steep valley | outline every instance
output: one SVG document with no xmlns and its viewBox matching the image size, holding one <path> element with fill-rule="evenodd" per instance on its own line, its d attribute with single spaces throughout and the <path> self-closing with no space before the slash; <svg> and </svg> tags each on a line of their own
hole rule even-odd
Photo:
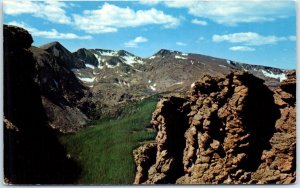
<svg viewBox="0 0 300 188">
<path fill-rule="evenodd" d="M 31 46 L 33 40 L 29 32 L 19 27 L 4 25 L 4 168 L 5 182 L 15 184 L 114 184 L 169 183 L 193 184 L 198 183 L 291 183 L 295 181 L 295 103 L 296 73 L 278 68 L 246 64 L 220 58 L 163 49 L 147 58 L 142 58 L 124 50 L 87 49 L 82 48 L 72 53 L 57 41 L 39 47 Z M 255 150 L 254 146 L 262 144 L 254 155 L 248 154 Z M 244 166 L 248 163 L 253 165 L 254 170 Z M 260 126 L 266 126 L 261 131 Z"/>
</svg>

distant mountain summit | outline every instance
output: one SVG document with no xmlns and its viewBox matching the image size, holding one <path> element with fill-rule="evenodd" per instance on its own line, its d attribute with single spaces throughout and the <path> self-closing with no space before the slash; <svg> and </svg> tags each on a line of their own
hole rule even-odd
<svg viewBox="0 0 300 188">
<path fill-rule="evenodd" d="M 165 49 L 163 49 L 159 50 L 156 54 L 155 52 L 154 56 L 158 56 L 163 57 L 174 54 L 180 54 L 182 53 L 178 51 L 174 51 Z"/>
<path fill-rule="evenodd" d="M 77 68 L 83 68 L 85 67 L 84 64 L 72 55 L 73 54 L 58 42 L 56 41 L 51 43 L 43 45 L 38 48 L 40 48 L 46 51 L 51 54 L 58 59 L 60 64 L 70 69 Z"/>
</svg>

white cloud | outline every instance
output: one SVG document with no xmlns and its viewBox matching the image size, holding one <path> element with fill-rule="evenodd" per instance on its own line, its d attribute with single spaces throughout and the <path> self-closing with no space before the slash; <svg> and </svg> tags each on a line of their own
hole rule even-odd
<svg viewBox="0 0 300 188">
<path fill-rule="evenodd" d="M 181 46 L 186 46 L 188 44 L 181 42 L 176 42 L 176 45 Z"/>
<path fill-rule="evenodd" d="M 278 37 L 273 35 L 267 36 L 263 36 L 259 34 L 252 32 L 246 32 L 244 33 L 237 33 L 222 35 L 213 35 L 212 40 L 215 42 L 221 42 L 240 43 L 246 45 L 255 46 L 271 44 L 275 44 L 281 41 L 284 41 L 288 39 L 285 37 Z"/>
<path fill-rule="evenodd" d="M 4 13 L 8 15 L 30 14 L 35 17 L 42 18 L 54 23 L 65 24 L 70 24 L 71 22 L 71 18 L 67 16 L 65 11 L 64 8 L 68 7 L 65 3 L 55 0 L 41 2 L 26 0 L 16 1 L 18 0 L 5 0 L 3 8 L 4 8 Z"/>
<path fill-rule="evenodd" d="M 75 27 L 83 30 L 88 33 L 101 33 L 116 32 L 119 28 L 132 27 L 136 27 L 151 24 L 162 25 L 166 28 L 174 28 L 178 26 L 180 22 L 180 20 L 170 15 L 165 14 L 163 11 L 155 10 L 157 9 L 152 8 L 148 10 L 139 10 L 135 11 L 128 7 L 124 8 L 120 7 L 107 3 L 106 2 L 103 6 L 98 9 L 94 10 L 85 10 L 82 15 L 76 14 L 73 15 Z"/>
<path fill-rule="evenodd" d="M 174 0 L 172 1 L 165 1 L 165 3 L 168 7 L 177 8 L 187 8 L 189 13 L 194 16 L 205 18 L 209 19 L 217 23 L 227 25 L 233 26 L 242 23 L 262 22 L 271 21 L 288 17 L 295 13 L 295 2 L 289 1 L 265 1 L 261 0 L 249 1 L 230 1 L 226 0 L 210 1 L 202 1 L 180 0 Z"/>
<path fill-rule="evenodd" d="M 142 4 L 151 5 L 155 5 L 161 2 L 161 0 L 140 0 L 139 2 Z"/>
<path fill-rule="evenodd" d="M 255 51 L 255 48 L 253 48 L 246 46 L 235 46 L 228 48 L 232 51 Z"/>
<path fill-rule="evenodd" d="M 147 38 L 140 36 L 139 36 L 134 39 L 129 41 L 124 44 L 126 46 L 124 47 L 134 48 L 138 47 L 138 44 L 141 43 L 147 42 L 148 40 Z"/>
<path fill-rule="evenodd" d="M 13 22 L 6 23 L 9 25 L 13 25 L 21 27 L 27 30 L 34 36 L 42 37 L 50 39 L 82 39 L 80 40 L 88 39 L 92 39 L 92 36 L 87 35 L 83 36 L 79 36 L 73 33 L 61 33 L 56 30 L 57 29 L 52 29 L 49 31 L 42 31 L 32 27 L 22 22 L 21 23 L 13 21 Z"/>
<path fill-rule="evenodd" d="M 207 22 L 205 21 L 200 20 L 196 19 L 193 19 L 191 22 L 191 23 L 199 25 L 206 26 L 207 24 Z"/>
</svg>

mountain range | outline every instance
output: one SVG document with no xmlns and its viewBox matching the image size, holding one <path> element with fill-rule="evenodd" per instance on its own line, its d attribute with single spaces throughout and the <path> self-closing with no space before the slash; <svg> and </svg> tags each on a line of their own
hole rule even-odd
<svg viewBox="0 0 300 188">
<path fill-rule="evenodd" d="M 277 68 L 241 63 L 230 60 L 190 53 L 185 53 L 177 51 L 162 49 L 148 58 L 142 58 L 124 50 L 117 51 L 104 49 L 88 49 L 82 48 L 72 53 L 58 42 L 54 42 L 38 47 L 31 47 L 30 49 L 36 59 L 44 61 L 49 61 L 48 56 L 45 60 L 45 54 L 54 58 L 59 66 L 64 68 L 57 71 L 58 74 L 62 73 L 64 75 L 59 78 L 65 80 L 58 81 L 52 76 L 40 74 L 39 80 L 48 80 L 46 87 L 59 88 L 65 87 L 67 91 L 73 93 L 72 97 L 79 96 L 83 97 L 83 90 L 89 93 L 90 97 L 85 97 L 85 102 L 95 104 L 94 108 L 99 112 L 97 116 L 106 115 L 113 116 L 117 116 L 121 105 L 139 100 L 152 95 L 160 95 L 164 96 L 185 94 L 190 88 L 191 84 L 206 74 L 217 76 L 225 75 L 235 70 L 246 71 L 264 80 L 270 88 L 274 88 L 279 85 L 280 81 L 286 79 L 286 74 L 287 70 Z M 65 86 L 64 81 L 68 82 L 69 86 Z M 80 86 L 76 83 L 80 83 Z"/>
</svg>

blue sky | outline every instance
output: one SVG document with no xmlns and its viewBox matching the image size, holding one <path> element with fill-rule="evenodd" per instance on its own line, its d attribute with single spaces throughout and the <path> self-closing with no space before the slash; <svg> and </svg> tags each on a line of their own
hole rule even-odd
<svg viewBox="0 0 300 188">
<path fill-rule="evenodd" d="M 234 1 L 223 0 L 211 1 L 195 1 L 179 0 L 167 1 L 151 0 L 129 1 L 56 1 L 4 0 L 4 23 L 25 27 L 33 36 L 36 47 L 57 40 L 72 52 L 80 48 L 96 48 L 118 50 L 123 49 L 142 57 L 149 57 L 162 48 L 190 53 L 195 53 L 219 57 L 246 63 L 292 69 L 296 68 L 296 13 L 295 2 L 278 0 Z"/>
</svg>

